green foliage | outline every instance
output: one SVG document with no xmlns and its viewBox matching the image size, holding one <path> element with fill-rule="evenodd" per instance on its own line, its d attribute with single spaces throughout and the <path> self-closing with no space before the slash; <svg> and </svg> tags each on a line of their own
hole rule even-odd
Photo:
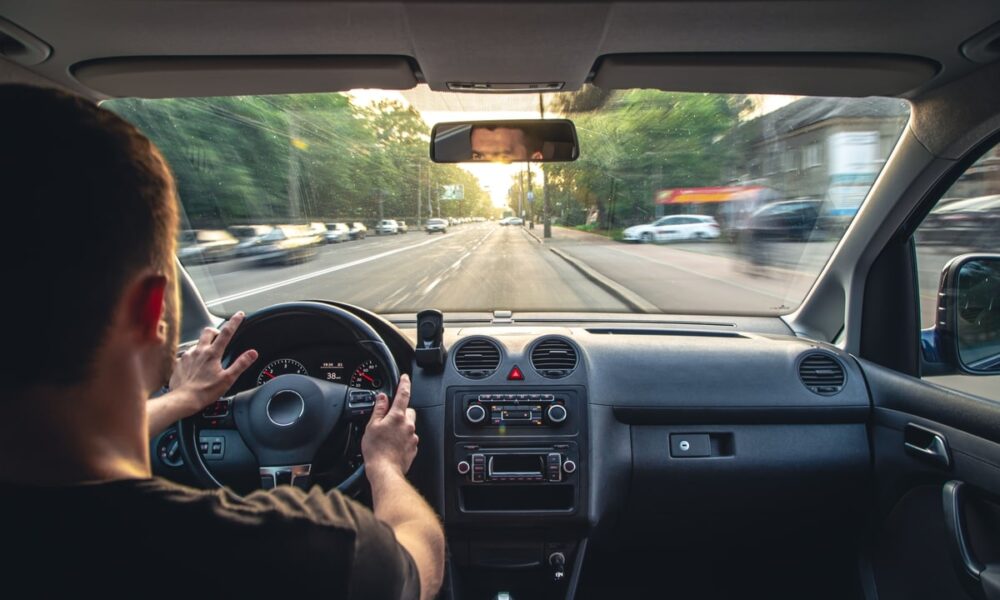
<svg viewBox="0 0 1000 600">
<path fill-rule="evenodd" d="M 433 195 L 434 216 L 486 216 L 492 213 L 492 202 L 475 177 L 455 165 L 435 165 L 427 157 L 429 129 L 415 109 L 387 99 L 367 106 L 356 106 L 345 94 L 306 94 L 298 95 L 153 100 L 127 99 L 111 101 L 104 105 L 138 126 L 161 150 L 174 171 L 186 219 L 185 227 L 198 228 L 219 227 L 239 223 L 299 221 L 375 221 L 378 217 L 416 219 L 419 194 L 424 218 L 429 217 L 428 202 Z M 438 202 L 441 184 L 462 184 L 466 192 L 464 201 Z"/>
<path fill-rule="evenodd" d="M 708 186 L 726 183 L 732 175 L 741 150 L 733 143 L 719 143 L 738 125 L 739 115 L 747 109 L 746 97 L 712 94 L 666 93 L 653 90 L 630 90 L 607 93 L 586 88 L 579 93 L 565 95 L 556 101 L 559 109 L 576 123 L 581 149 L 580 159 L 572 163 L 552 163 L 544 166 L 548 176 L 550 196 L 563 203 L 566 223 L 580 223 L 593 208 L 598 211 L 600 225 L 605 228 L 648 220 L 654 213 L 655 191 L 668 188 Z"/>
</svg>

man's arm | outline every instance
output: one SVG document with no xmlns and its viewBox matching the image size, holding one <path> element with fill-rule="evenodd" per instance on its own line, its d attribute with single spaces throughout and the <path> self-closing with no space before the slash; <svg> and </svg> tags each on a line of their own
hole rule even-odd
<svg viewBox="0 0 1000 600">
<path fill-rule="evenodd" d="M 223 352 L 244 318 L 244 312 L 238 312 L 218 330 L 205 327 L 197 344 L 187 351 L 177 360 L 169 385 L 170 391 L 147 402 L 147 418 L 150 438 L 157 435 L 179 419 L 195 414 L 219 399 L 233 384 L 236 380 L 258 357 L 256 350 L 249 350 L 241 355 L 226 369 L 222 369 L 221 360 Z"/>
<path fill-rule="evenodd" d="M 442 582 L 445 556 L 445 542 L 443 530 L 436 514 L 405 477 L 417 451 L 418 438 L 415 433 L 416 412 L 408 406 L 410 398 L 410 380 L 404 374 L 400 380 L 396 396 L 390 409 L 386 395 L 381 394 L 377 397 L 372 416 L 362 440 L 362 448 L 367 476 L 371 485 L 375 516 L 392 528 L 398 541 L 409 553 L 413 559 L 420 577 L 422 600 L 429 600 L 437 594 Z"/>
</svg>

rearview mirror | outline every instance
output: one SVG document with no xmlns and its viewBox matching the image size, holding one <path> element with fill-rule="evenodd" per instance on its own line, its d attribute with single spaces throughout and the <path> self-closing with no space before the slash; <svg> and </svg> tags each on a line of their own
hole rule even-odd
<svg viewBox="0 0 1000 600">
<path fill-rule="evenodd" d="M 576 160 L 579 155 L 579 147 L 575 127 L 571 121 L 563 119 L 537 119 L 532 120 L 480 121 L 439 123 L 432 129 L 430 155 L 432 161 L 440 163 L 491 162 L 507 163 L 518 162 L 564 162 Z"/>
<path fill-rule="evenodd" d="M 943 268 L 940 283 L 935 327 L 924 334 L 925 359 L 931 348 L 940 362 L 949 363 L 960 372 L 979 375 L 1000 374 L 1000 255 L 970 254 L 954 258 Z"/>
</svg>

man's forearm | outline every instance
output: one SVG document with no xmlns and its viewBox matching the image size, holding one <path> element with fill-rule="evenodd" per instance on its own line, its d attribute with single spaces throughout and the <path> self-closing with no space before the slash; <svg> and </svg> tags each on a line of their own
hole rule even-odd
<svg viewBox="0 0 1000 600">
<path fill-rule="evenodd" d="M 170 425 L 191 413 L 192 402 L 179 392 L 173 391 L 147 401 L 147 416 L 150 439 L 163 431 Z"/>
<path fill-rule="evenodd" d="M 434 597 L 441 585 L 445 555 L 445 542 L 443 530 L 436 514 L 422 497 L 402 474 L 390 468 L 368 468 L 368 478 L 371 484 L 375 516 L 390 526 L 394 531 L 399 542 L 412 556 L 417 566 L 421 580 L 421 599 L 428 600 Z"/>
</svg>

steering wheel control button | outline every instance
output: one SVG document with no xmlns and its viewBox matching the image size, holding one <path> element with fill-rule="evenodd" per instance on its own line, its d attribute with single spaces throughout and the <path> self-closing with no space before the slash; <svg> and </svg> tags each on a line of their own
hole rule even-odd
<svg viewBox="0 0 1000 600">
<path fill-rule="evenodd" d="M 552 404 L 547 411 L 547 416 L 550 422 L 555 423 L 561 423 L 566 420 L 568 414 L 566 408 L 560 404 Z"/>
<path fill-rule="evenodd" d="M 670 434 L 670 455 L 674 458 L 703 458 L 712 456 L 711 440 L 709 434 Z"/>
<path fill-rule="evenodd" d="M 363 390 L 351 389 L 348 394 L 347 407 L 348 413 L 350 417 L 364 417 L 370 415 L 375 403 L 377 392 L 370 390 Z"/>
<path fill-rule="evenodd" d="M 221 460 L 224 458 L 225 444 L 225 438 L 218 436 L 203 436 L 199 436 L 199 451 L 205 460 Z"/>
<path fill-rule="evenodd" d="M 466 475 L 471 471 L 471 466 L 469 462 L 462 460 L 457 465 L 457 472 L 461 475 Z"/>
<path fill-rule="evenodd" d="M 570 474 L 574 473 L 577 469 L 577 464 L 572 460 L 568 459 L 563 462 L 562 468 L 565 473 Z"/>
<path fill-rule="evenodd" d="M 266 408 L 266 413 L 272 424 L 282 427 L 286 427 L 294 424 L 301 418 L 304 412 L 305 402 L 300 394 L 292 390 L 283 390 L 274 394 L 268 401 Z"/>
<path fill-rule="evenodd" d="M 202 413 L 205 418 L 220 418 L 228 416 L 230 412 L 231 399 L 223 398 L 205 408 Z"/>
<path fill-rule="evenodd" d="M 477 424 L 483 421 L 487 415 L 485 408 L 477 404 L 472 404 L 466 411 L 466 418 L 470 423 Z"/>
</svg>

